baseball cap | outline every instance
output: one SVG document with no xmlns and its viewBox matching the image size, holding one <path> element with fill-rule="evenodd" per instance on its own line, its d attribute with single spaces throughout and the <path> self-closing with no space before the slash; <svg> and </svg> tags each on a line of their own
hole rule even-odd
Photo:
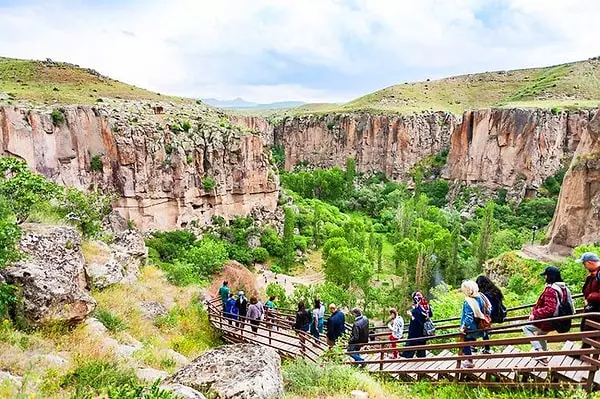
<svg viewBox="0 0 600 399">
<path fill-rule="evenodd" d="M 558 275 L 560 274 L 560 270 L 556 267 L 554 266 L 547 266 L 544 270 L 540 275 L 540 276 L 553 275 Z"/>
<path fill-rule="evenodd" d="M 592 252 L 586 252 L 582 254 L 580 258 L 576 260 L 576 263 L 582 263 L 590 261 L 600 261 L 600 259 L 596 253 Z"/>
</svg>

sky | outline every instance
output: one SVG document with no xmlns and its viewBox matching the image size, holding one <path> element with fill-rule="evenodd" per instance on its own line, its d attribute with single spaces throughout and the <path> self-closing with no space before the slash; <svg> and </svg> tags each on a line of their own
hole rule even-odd
<svg viewBox="0 0 600 399">
<path fill-rule="evenodd" d="M 105 75 L 161 93 L 197 98 L 213 97 L 224 100 L 239 97 L 256 102 L 295 100 L 310 102 L 343 102 L 394 84 L 478 72 L 550 65 L 600 56 L 600 0 L 212 0 L 95 0 L 0 0 L 0 56 L 64 61 L 95 69 Z"/>
</svg>

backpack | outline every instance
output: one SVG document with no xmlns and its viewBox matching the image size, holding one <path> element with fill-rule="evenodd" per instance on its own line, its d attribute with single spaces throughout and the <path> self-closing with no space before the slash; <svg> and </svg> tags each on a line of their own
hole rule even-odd
<svg viewBox="0 0 600 399">
<path fill-rule="evenodd" d="M 478 329 L 485 329 L 490 327 L 492 323 L 492 320 L 489 314 L 491 305 L 489 301 L 490 300 L 485 297 L 485 295 L 481 294 L 482 299 L 484 304 L 483 311 L 484 318 L 475 318 L 476 324 Z"/>
<path fill-rule="evenodd" d="M 505 306 L 503 304 L 501 300 L 498 301 L 498 306 L 494 307 L 492 307 L 491 320 L 494 323 L 502 323 L 506 320 L 507 314 L 507 310 Z"/>
<path fill-rule="evenodd" d="M 436 328 L 434 324 L 431 320 L 429 316 L 427 315 L 423 325 L 423 336 L 434 336 Z"/>
<path fill-rule="evenodd" d="M 557 309 L 555 312 L 555 317 L 571 315 L 575 314 L 573 307 L 570 290 L 566 287 L 560 291 L 553 287 L 552 288 L 556 291 L 558 298 L 558 304 Z M 560 333 L 565 333 L 570 331 L 572 323 L 572 319 L 567 319 L 565 320 L 558 320 L 552 322 L 553 329 Z"/>
</svg>

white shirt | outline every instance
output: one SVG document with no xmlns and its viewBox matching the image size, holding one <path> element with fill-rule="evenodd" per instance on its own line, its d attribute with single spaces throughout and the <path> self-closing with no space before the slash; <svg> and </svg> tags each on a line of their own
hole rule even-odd
<svg viewBox="0 0 600 399">
<path fill-rule="evenodd" d="M 388 328 L 393 331 L 392 332 L 392 336 L 396 339 L 402 339 L 403 332 L 404 326 L 404 322 L 402 317 L 398 315 L 395 319 L 388 324 Z"/>
</svg>

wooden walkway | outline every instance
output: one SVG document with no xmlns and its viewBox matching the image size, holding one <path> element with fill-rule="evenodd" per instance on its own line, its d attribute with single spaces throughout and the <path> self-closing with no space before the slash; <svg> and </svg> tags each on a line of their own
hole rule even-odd
<svg viewBox="0 0 600 399">
<path fill-rule="evenodd" d="M 468 343 L 479 351 L 470 356 L 462 356 L 462 335 L 455 332 L 441 333 L 445 331 L 458 331 L 458 325 L 443 323 L 454 322 L 456 318 L 436 321 L 438 335 L 428 338 L 427 345 L 411 346 L 411 350 L 426 350 L 427 357 L 406 359 L 400 356 L 393 358 L 393 352 L 401 353 L 408 339 L 397 341 L 398 349 L 393 349 L 387 339 L 388 331 L 376 332 L 371 337 L 375 339 L 362 346 L 358 352 L 365 362 L 356 363 L 348 357 L 347 363 L 357 365 L 374 374 L 385 374 L 402 381 L 411 382 L 424 380 L 436 383 L 451 381 L 477 386 L 504 387 L 530 387 L 553 388 L 566 385 L 581 387 L 591 391 L 600 387 L 600 332 L 600 324 L 587 319 L 586 323 L 593 330 L 580 332 L 577 324 L 583 315 L 579 314 L 552 319 L 573 318 L 573 327 L 571 332 L 560 334 L 552 333 L 544 337 L 550 348 L 544 355 L 548 360 L 547 366 L 539 361 L 539 353 L 531 351 L 531 342 L 537 338 L 524 337 L 521 330 L 522 326 L 527 325 L 526 316 L 511 317 L 501 325 L 491 327 L 487 331 L 491 338 L 501 334 L 501 338 Z M 234 343 L 244 342 L 257 344 L 273 348 L 283 357 L 294 357 L 301 356 L 315 362 L 329 350 L 323 338 L 317 340 L 307 333 L 293 330 L 293 312 L 279 309 L 269 321 L 261 321 L 257 327 L 243 321 L 234 321 L 223 316 L 220 299 L 208 301 L 208 313 L 210 322 L 222 335 L 227 342 Z M 475 368 L 461 368 L 461 360 L 473 359 Z M 492 354 L 480 353 L 485 345 L 490 345 Z M 587 313 L 586 317 L 593 316 L 600 321 L 600 313 Z M 523 309 L 531 305 L 525 305 L 508 311 Z M 582 349 L 584 342 L 588 346 Z"/>
</svg>

